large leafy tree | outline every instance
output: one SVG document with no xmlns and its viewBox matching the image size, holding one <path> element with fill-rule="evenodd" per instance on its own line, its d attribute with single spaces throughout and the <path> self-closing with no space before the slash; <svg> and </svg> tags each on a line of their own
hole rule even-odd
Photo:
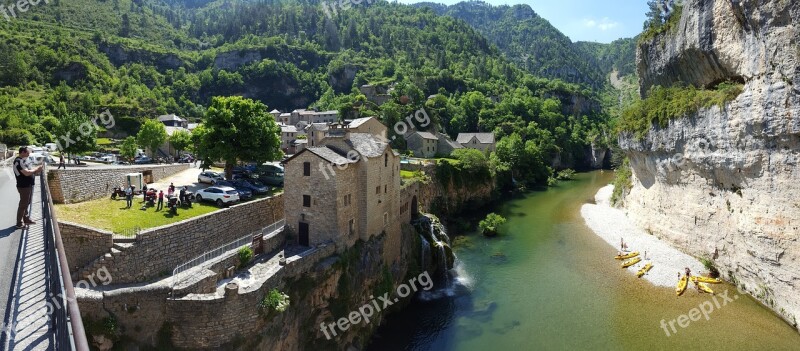
<svg viewBox="0 0 800 351">
<path fill-rule="evenodd" d="M 178 130 L 169 137 L 170 144 L 175 148 L 178 154 L 182 151 L 187 149 L 192 143 L 191 134 L 183 130 Z"/>
<path fill-rule="evenodd" d="M 56 129 L 55 137 L 58 148 L 63 153 L 67 153 L 70 157 L 74 154 L 96 150 L 96 126 L 92 121 L 89 116 L 81 113 L 68 113 L 62 116 Z"/>
<path fill-rule="evenodd" d="M 238 160 L 261 163 L 279 159 L 282 155 L 280 148 L 280 128 L 268 112 L 267 106 L 260 102 L 236 96 L 229 97 L 215 97 L 207 111 L 205 120 L 198 134 L 197 140 L 198 152 L 202 155 L 205 165 L 211 160 L 224 160 L 226 176 L 231 178 L 233 168 Z"/>
<path fill-rule="evenodd" d="M 166 129 L 162 123 L 156 120 L 151 119 L 144 122 L 136 137 L 138 144 L 143 147 L 150 149 L 151 157 L 155 158 L 156 151 L 167 139 Z"/>
<path fill-rule="evenodd" d="M 137 146 L 136 137 L 130 136 L 125 139 L 121 145 L 120 149 L 120 153 L 122 157 L 129 160 L 133 159 L 136 155 L 137 150 Z"/>
</svg>

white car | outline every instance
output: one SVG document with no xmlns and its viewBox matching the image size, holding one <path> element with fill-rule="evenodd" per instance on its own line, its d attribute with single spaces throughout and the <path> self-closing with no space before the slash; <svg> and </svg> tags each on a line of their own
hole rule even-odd
<svg viewBox="0 0 800 351">
<path fill-rule="evenodd" d="M 207 201 L 214 202 L 221 207 L 227 204 L 235 203 L 239 201 L 239 195 L 238 191 L 231 187 L 222 187 L 212 186 L 205 189 L 198 190 L 195 194 L 195 201 L 198 202 Z"/>
<path fill-rule="evenodd" d="M 217 181 L 225 179 L 223 175 L 219 173 L 211 171 L 203 171 L 205 172 L 201 172 L 198 176 L 198 183 L 202 183 L 215 184 Z"/>
</svg>

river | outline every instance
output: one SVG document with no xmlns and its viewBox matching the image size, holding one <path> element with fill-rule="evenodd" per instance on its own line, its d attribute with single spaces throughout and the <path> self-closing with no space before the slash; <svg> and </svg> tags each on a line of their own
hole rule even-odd
<svg viewBox="0 0 800 351">
<path fill-rule="evenodd" d="M 368 349 L 372 351 L 407 350 L 458 350 L 462 351 L 541 350 L 673 350 L 679 349 L 800 350 L 800 335 L 772 312 L 748 296 L 740 295 L 731 285 L 711 285 L 719 294 L 728 289 L 727 300 L 718 294 L 716 300 L 691 288 L 681 297 L 675 297 L 674 289 L 657 287 L 621 269 L 613 257 L 617 251 L 589 230 L 580 215 L 580 205 L 592 200 L 598 189 L 610 182 L 613 174 L 607 171 L 577 174 L 575 180 L 562 183 L 556 187 L 503 203 L 496 211 L 509 219 L 500 237 L 489 239 L 475 233 L 450 233 L 463 235 L 454 241 L 454 249 L 459 261 L 457 267 L 459 284 L 453 293 L 432 299 L 429 294 L 418 297 L 404 310 L 393 315 L 379 328 Z M 714 305 L 706 320 L 703 316 L 684 327 L 673 321 L 674 330 L 660 326 L 662 320 L 667 324 L 703 304 L 707 310 L 708 302 Z"/>
</svg>

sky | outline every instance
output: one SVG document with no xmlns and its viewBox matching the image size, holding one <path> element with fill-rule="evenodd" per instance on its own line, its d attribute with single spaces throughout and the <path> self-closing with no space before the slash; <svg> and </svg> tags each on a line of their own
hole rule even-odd
<svg viewBox="0 0 800 351">
<path fill-rule="evenodd" d="M 538 14 L 548 21 L 573 41 L 591 41 L 607 43 L 620 38 L 633 37 L 641 32 L 647 9 L 646 0 L 482 0 L 493 5 L 500 5 L 527 4 Z M 450 5 L 460 2 L 462 0 L 426 0 Z M 398 0 L 402 3 L 413 3 L 419 2 L 423 0 Z"/>
</svg>

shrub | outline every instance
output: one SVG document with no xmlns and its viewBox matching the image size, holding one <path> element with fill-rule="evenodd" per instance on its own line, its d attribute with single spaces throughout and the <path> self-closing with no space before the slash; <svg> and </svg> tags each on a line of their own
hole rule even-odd
<svg viewBox="0 0 800 351">
<path fill-rule="evenodd" d="M 705 268 L 709 270 L 710 274 L 710 276 L 715 278 L 720 276 L 720 274 L 718 270 L 715 266 L 712 260 L 711 260 L 707 258 L 702 258 L 700 259 L 701 263 L 705 266 Z"/>
<path fill-rule="evenodd" d="M 290 304 L 290 300 L 288 295 L 282 293 L 275 288 L 270 291 L 262 300 L 259 305 L 259 307 L 263 312 L 268 313 L 271 311 L 284 312 Z"/>
<path fill-rule="evenodd" d="M 570 180 L 574 179 L 575 171 L 571 169 L 565 169 L 560 171 L 559 171 L 557 175 L 557 179 L 562 180 Z"/>
<path fill-rule="evenodd" d="M 238 256 L 240 264 L 240 267 L 242 267 L 249 263 L 253 257 L 254 253 L 252 249 L 248 246 L 243 246 L 245 247 L 240 248 L 238 252 Z"/>
<path fill-rule="evenodd" d="M 611 201 L 612 205 L 616 205 L 621 202 L 621 201 L 627 193 L 632 187 L 632 183 L 631 179 L 632 175 L 629 159 L 625 158 L 621 167 L 618 168 L 615 172 L 615 177 L 613 182 L 614 188 L 612 194 Z"/>
<path fill-rule="evenodd" d="M 646 98 L 636 102 L 622 112 L 619 127 L 620 131 L 631 132 L 636 139 L 642 139 L 654 124 L 665 128 L 671 120 L 687 116 L 695 113 L 700 109 L 716 105 L 722 107 L 725 103 L 734 99 L 743 91 L 743 85 L 731 82 L 724 82 L 717 85 L 715 89 L 699 89 L 693 86 L 683 87 L 678 86 L 668 87 L 655 86 L 651 88 Z"/>
<path fill-rule="evenodd" d="M 479 227 L 483 235 L 489 236 L 493 236 L 498 234 L 498 228 L 506 222 L 505 218 L 495 213 L 491 213 L 486 216 L 487 217 L 479 222 Z"/>
</svg>

